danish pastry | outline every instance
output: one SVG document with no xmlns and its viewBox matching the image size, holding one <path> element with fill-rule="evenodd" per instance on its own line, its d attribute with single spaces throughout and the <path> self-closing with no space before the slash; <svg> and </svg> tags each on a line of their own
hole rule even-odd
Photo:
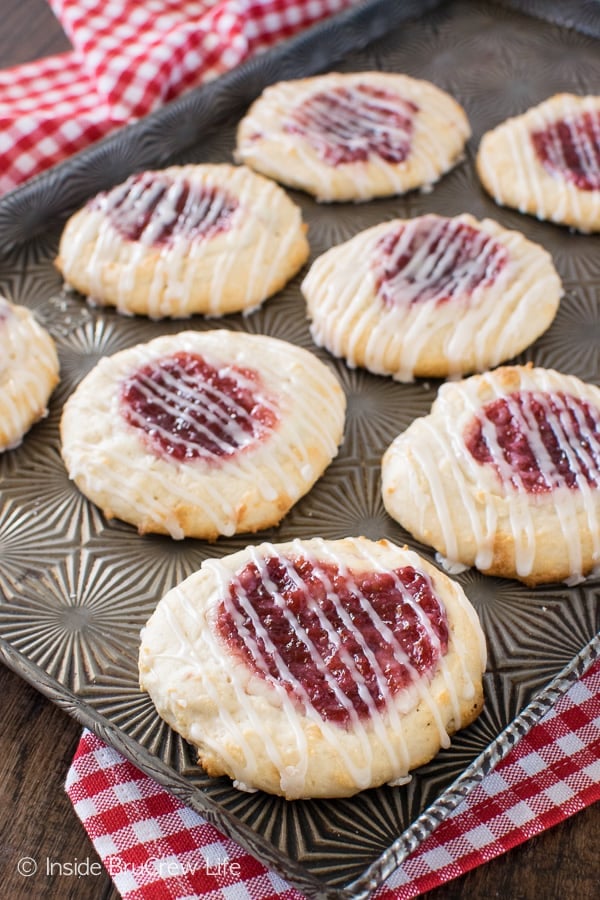
<svg viewBox="0 0 600 900">
<path fill-rule="evenodd" d="M 148 315 L 152 319 L 186 317 L 196 313 L 214 316 L 254 309 L 283 287 L 308 258 L 309 248 L 299 209 L 279 186 L 246 168 L 220 164 L 203 164 L 169 168 L 133 175 L 126 182 L 93 198 L 69 219 L 62 233 L 56 265 L 67 282 L 98 305 L 114 306 L 123 313 Z"/>
<path fill-rule="evenodd" d="M 344 428 L 345 395 L 332 371 L 306 349 L 263 335 L 218 330 L 185 332 L 163 336 L 103 358 L 78 386 L 65 405 L 61 422 L 62 453 L 69 474 L 83 493 L 110 517 L 114 516 L 138 527 L 138 531 L 170 534 L 174 539 L 190 536 L 207 539 L 274 526 L 319 477 L 336 454 Z"/>
<path fill-rule="evenodd" d="M 441 387 L 429 415 L 415 420 L 387 449 L 382 462 L 383 501 L 388 513 L 420 541 L 433 547 L 450 562 L 475 567 L 488 574 L 517 579 L 531 585 L 559 581 L 576 583 L 600 565 L 600 388 L 585 383 L 573 376 L 529 365 L 502 368 Z"/>
<path fill-rule="evenodd" d="M 476 159 L 476 166 L 482 184 L 497 203 L 534 215 L 539 219 L 569 226 L 582 232 L 600 231 L 600 96 L 581 96 L 564 93 L 555 95 L 521 115 L 510 118 L 483 136 Z"/>
<path fill-rule="evenodd" d="M 141 687 L 148 692 L 160 716 L 198 749 L 198 760 L 210 776 L 228 775 L 240 789 L 259 789 L 291 799 L 348 796 L 370 787 L 407 781 L 410 770 L 430 760 L 442 746 L 448 746 L 450 734 L 470 723 L 483 708 L 482 677 L 487 652 L 478 617 L 460 586 L 415 553 L 384 541 L 349 538 L 333 541 L 317 539 L 253 546 L 221 559 L 206 559 L 201 568 L 165 595 L 142 632 L 139 662 Z"/>
<path fill-rule="evenodd" d="M 358 201 L 404 193 L 414 188 L 430 186 L 459 161 L 471 130 L 465 112 L 450 95 L 428 82 L 399 74 L 370 71 L 345 74 L 335 73 L 279 83 L 268 87 L 252 105 L 238 126 L 235 159 L 289 187 L 303 189 L 321 201 Z"/>
<path fill-rule="evenodd" d="M 17 446 L 33 424 L 47 414 L 47 403 L 59 379 L 59 361 L 53 337 L 37 322 L 34 315 L 28 308 L 10 303 L 7 299 L 0 297 L 0 452 Z"/>
<path fill-rule="evenodd" d="M 451 218 L 430 214 L 407 220 L 396 220 L 371 227 L 316 258 L 300 286 L 306 299 L 313 340 L 350 364 L 406 382 L 418 377 L 444 377 L 492 368 L 521 352 L 549 327 L 557 311 L 563 288 L 549 253 L 516 231 L 508 231 L 490 219 L 479 221 L 467 214 Z"/>
</svg>

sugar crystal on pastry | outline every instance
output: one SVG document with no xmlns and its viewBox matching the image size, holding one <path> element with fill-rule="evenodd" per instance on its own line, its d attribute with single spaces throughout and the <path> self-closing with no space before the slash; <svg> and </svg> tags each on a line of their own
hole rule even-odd
<svg viewBox="0 0 600 900">
<path fill-rule="evenodd" d="M 315 342 L 346 362 L 401 381 L 410 381 L 417 377 L 443 377 L 488 369 L 518 354 L 544 332 L 554 319 L 562 293 L 562 284 L 549 253 L 539 245 L 489 219 L 477 220 L 468 213 L 451 218 L 429 214 L 406 220 L 397 219 L 371 227 L 325 252 L 314 261 L 301 283 Z"/>
<path fill-rule="evenodd" d="M 61 422 L 62 454 L 69 473 L 82 492 L 110 517 L 117 517 L 136 526 L 140 532 L 159 532 L 178 538 L 189 536 L 207 539 L 274 526 L 313 485 L 337 453 L 344 429 L 345 394 L 331 370 L 307 350 L 269 336 L 222 330 L 182 332 L 160 337 L 102 359 L 78 386 L 65 405 Z"/>
<path fill-rule="evenodd" d="M 267 88 L 251 106 L 238 126 L 235 159 L 289 187 L 302 189 L 322 201 L 359 201 L 402 193 L 418 187 L 428 188 L 459 161 L 470 132 L 467 117 L 458 103 L 447 93 L 429 82 L 394 73 L 371 72 L 335 73 L 281 82 Z"/>
<path fill-rule="evenodd" d="M 255 309 L 287 283 L 306 261 L 309 249 L 300 210 L 278 185 L 244 167 L 221 164 L 187 165 L 134 174 L 127 181 L 94 197 L 68 220 L 62 233 L 56 264 L 67 283 L 87 296 L 94 304 L 113 306 L 125 314 L 143 314 L 155 319 L 185 317 L 196 313 L 212 316 Z"/>
<path fill-rule="evenodd" d="M 506 367 L 441 387 L 430 414 L 414 421 L 387 449 L 382 462 L 383 501 L 389 513 L 420 541 L 430 545 L 451 562 L 476 567 L 488 574 L 517 579 L 532 585 L 555 581 L 578 582 L 600 566 L 600 389 L 571 375 L 532 366 Z"/>
<path fill-rule="evenodd" d="M 38 323 L 33 312 L 24 306 L 13 304 L 0 295 L 0 452 L 17 446 L 34 423 L 47 414 L 47 403 L 59 379 L 59 362 L 55 343 L 49 332 Z"/>
<path fill-rule="evenodd" d="M 551 97 L 521 114 L 508 119 L 484 134 L 477 153 L 476 166 L 482 184 L 496 202 L 554 223 L 570 226 L 584 233 L 600 231 L 600 96 L 562 93 Z"/>
<path fill-rule="evenodd" d="M 260 543 L 228 556 L 206 560 L 199 570 L 164 595 L 142 633 L 139 660 L 141 687 L 149 693 L 161 717 L 198 748 L 199 762 L 211 776 L 228 775 L 238 787 L 282 795 L 288 799 L 349 796 L 367 788 L 405 781 L 412 769 L 430 760 L 450 739 L 451 734 L 475 720 L 483 705 L 482 678 L 486 656 L 485 642 L 476 613 L 458 584 L 413 552 L 384 541 L 350 538 L 333 541 L 311 538 L 280 544 Z"/>
</svg>

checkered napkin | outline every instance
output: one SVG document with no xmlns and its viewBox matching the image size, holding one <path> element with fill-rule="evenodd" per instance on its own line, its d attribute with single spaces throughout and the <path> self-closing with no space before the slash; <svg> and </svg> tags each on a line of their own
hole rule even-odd
<svg viewBox="0 0 600 900">
<path fill-rule="evenodd" d="M 87 730 L 83 735 L 67 779 L 66 790 L 101 859 L 124 900 L 168 900 L 199 898 L 206 900 L 302 900 L 303 895 L 188 808 Z M 407 900 L 444 883 L 493 858 L 600 799 L 600 663 L 599 659 L 512 749 L 509 754 L 373 895 L 374 900 Z"/>
<path fill-rule="evenodd" d="M 0 71 L 0 194 L 5 193 L 25 180 L 78 151 L 122 125 L 136 120 L 187 90 L 212 79 L 259 52 L 330 15 L 356 4 L 359 0 L 75 0 L 48 0 L 72 45 L 73 51 Z"/>
<path fill-rule="evenodd" d="M 0 72 L 0 194 L 127 123 L 139 118 L 190 88 L 205 82 L 298 31 L 354 4 L 355 0 L 76 0 L 48 0 L 72 44 L 73 51 Z M 154 900 L 198 897 L 216 900 L 239 898 L 301 900 L 301 894 L 180 802 L 87 730 L 82 738 L 68 776 L 67 791 L 106 868 L 124 900 Z M 461 874 L 600 799 L 600 664 L 596 664 L 518 744 L 504 760 L 376 893 L 377 900 L 412 897 Z"/>
</svg>

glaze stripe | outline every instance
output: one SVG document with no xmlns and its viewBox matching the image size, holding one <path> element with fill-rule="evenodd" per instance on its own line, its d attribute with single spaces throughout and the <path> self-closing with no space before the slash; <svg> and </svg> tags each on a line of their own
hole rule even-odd
<svg viewBox="0 0 600 900">
<path fill-rule="evenodd" d="M 588 405 L 599 422 L 600 415 L 583 383 L 569 378 L 567 394 L 562 395 L 565 376 L 560 376 L 560 387 L 552 370 L 536 369 L 531 391 L 532 399 L 527 396 L 529 381 L 525 374 L 518 395 L 504 391 L 501 381 L 490 376 L 486 380 L 489 396 L 486 407 L 501 399 L 506 402 L 514 427 L 525 435 L 543 478 L 550 487 L 532 501 L 523 478 L 510 462 L 500 443 L 496 426 L 486 415 L 475 391 L 463 390 L 464 412 L 458 417 L 450 399 L 454 386 L 443 386 L 438 395 L 436 415 L 424 417 L 417 423 L 422 436 L 417 457 L 410 452 L 410 433 L 405 432 L 397 441 L 397 450 L 402 456 L 407 452 L 416 471 L 414 483 L 431 496 L 440 531 L 444 554 L 451 562 L 460 559 L 454 517 L 450 508 L 448 485 L 458 494 L 458 503 L 467 520 L 463 535 L 471 535 L 474 565 L 484 572 L 491 567 L 494 557 L 494 546 L 501 529 L 508 528 L 514 543 L 515 567 L 518 577 L 527 578 L 533 570 L 537 548 L 535 511 L 546 508 L 559 530 L 570 568 L 570 582 L 583 578 L 584 534 L 591 543 L 593 560 L 600 561 L 600 514 L 598 500 L 598 474 L 600 470 L 599 429 L 594 429 L 584 414 L 581 404 Z M 533 415 L 531 403 L 541 399 L 545 413 L 545 421 L 554 434 L 566 466 L 562 472 L 558 469 L 540 432 L 540 421 Z M 482 465 L 467 448 L 466 440 L 474 423 L 478 423 L 492 463 Z M 436 425 L 437 415 L 448 416 L 452 426 L 441 431 Z M 427 533 L 426 512 L 421 503 L 422 516 L 419 526 L 421 535 Z M 581 436 L 575 442 L 570 415 L 573 411 Z M 515 396 L 525 396 L 525 401 L 517 402 Z M 418 504 L 418 495 L 413 492 L 413 501 Z M 392 445 L 391 456 L 397 451 Z"/>
<path fill-rule="evenodd" d="M 269 578 L 265 563 L 268 558 L 280 557 L 274 544 L 261 544 L 259 548 L 250 548 L 250 558 L 261 574 L 263 582 L 285 614 L 291 629 L 301 637 L 323 677 L 347 709 L 361 749 L 359 754 L 343 754 L 344 764 L 358 785 L 364 787 L 368 784 L 373 751 L 367 726 L 374 731 L 393 768 L 397 771 L 405 767 L 408 756 L 406 736 L 403 731 L 400 711 L 403 707 L 402 699 L 391 695 L 383 673 L 349 618 L 342 612 L 343 620 L 369 656 L 385 701 L 385 712 L 379 714 L 367 690 L 361 695 L 369 707 L 369 718 L 363 722 L 336 683 L 316 648 L 295 617 L 285 606 L 285 601 Z M 253 636 L 247 633 L 242 636 L 262 672 L 267 670 L 265 652 L 274 663 L 281 677 L 293 685 L 295 695 L 301 699 L 303 711 L 336 753 L 340 753 L 339 742 L 336 738 L 338 729 L 321 716 L 311 703 L 302 685 L 291 673 L 254 613 L 250 602 L 238 582 L 238 598 L 245 615 L 249 617 L 264 649 L 259 649 Z M 410 666 L 405 653 L 387 626 L 381 620 L 354 580 L 350 571 L 336 554 L 329 550 L 326 541 L 314 539 L 315 552 L 308 552 L 305 544 L 298 539 L 292 543 L 293 552 L 310 561 L 327 592 L 332 590 L 326 571 L 320 566 L 320 561 L 337 566 L 342 576 L 351 580 L 351 588 L 380 631 L 383 640 L 391 643 L 397 660 L 406 666 Z M 442 746 L 447 746 L 449 738 L 429 687 L 429 678 L 413 671 L 414 681 L 406 693 L 404 706 L 407 710 L 417 703 L 425 703 L 432 714 Z M 206 563 L 216 575 L 218 585 L 217 594 L 225 603 L 229 612 L 240 622 L 232 602 L 228 599 L 232 572 L 219 560 L 211 560 Z M 405 587 L 398 580 L 397 585 L 404 599 L 417 610 L 427 631 L 428 639 L 437 641 L 429 621 Z M 442 663 L 444 683 L 450 693 L 456 717 L 460 721 L 460 704 L 457 689 Z M 279 698 L 294 720 L 294 705 L 285 691 L 270 677 L 269 682 L 277 689 Z M 283 758 L 274 758 L 269 747 L 269 758 L 282 774 L 282 779 L 290 779 L 290 766 L 285 766 Z M 361 551 L 361 559 L 376 572 L 389 572 L 375 558 Z M 283 558 L 287 573 L 299 587 L 306 589 L 291 563 L 291 559 Z M 332 624 L 324 613 L 320 613 L 319 621 L 334 644 L 336 637 Z M 297 745 L 295 754 L 300 761 L 305 751 L 305 737 L 296 730 Z M 241 685 L 236 697 L 252 718 L 252 712 Z M 246 762 L 254 770 L 261 764 L 255 752 Z M 394 738 L 393 744 L 385 729 L 385 717 L 392 723 Z M 351 667 L 358 682 L 361 677 L 352 662 Z M 474 687 L 471 683 L 466 690 L 473 693 Z M 464 647 L 457 647 L 457 653 L 464 652 Z"/>
<path fill-rule="evenodd" d="M 526 249 L 522 234 L 502 229 L 487 220 L 480 222 L 465 214 L 452 220 L 429 216 L 425 217 L 432 226 L 431 236 L 415 254 L 415 258 L 389 286 L 390 300 L 397 287 L 397 302 L 387 302 L 377 284 L 385 265 L 381 259 L 381 242 L 387 242 L 398 227 L 403 228 L 392 261 L 407 251 L 412 235 L 422 219 L 392 222 L 377 226 L 324 253 L 313 262 L 301 285 L 308 306 L 313 340 L 354 367 L 360 365 L 378 374 L 391 374 L 397 381 L 412 382 L 430 346 L 440 346 L 436 355 L 447 368 L 449 375 L 492 367 L 515 354 L 515 347 L 522 349 L 524 337 L 531 333 L 532 309 L 544 308 L 544 325 L 549 314 L 549 298 L 554 297 L 556 306 L 562 292 L 560 280 L 546 251 L 532 244 Z M 496 258 L 490 248 L 497 244 L 507 260 L 491 281 L 486 275 L 492 273 L 488 264 L 483 282 L 473 283 L 469 265 L 461 282 L 453 281 L 451 274 L 439 292 L 455 289 L 455 295 L 441 304 L 438 295 L 418 297 L 428 277 L 448 262 L 453 243 L 428 259 L 427 254 L 439 231 L 449 221 L 478 230 L 477 246 L 488 256 L 488 263 Z M 460 293 L 464 287 L 469 287 L 471 292 Z"/>
<path fill-rule="evenodd" d="M 51 336 L 38 323 L 29 311 L 25 315 L 17 314 L 9 302 L 0 296 L 0 383 L 2 415 L 2 424 L 0 435 L 5 434 L 11 442 L 0 449 L 12 449 L 20 444 L 24 433 L 36 418 L 41 418 L 46 414 L 48 397 L 58 378 L 59 364 L 56 348 Z"/>
<path fill-rule="evenodd" d="M 600 110 L 597 97 L 578 97 L 564 93 L 532 108 L 522 115 L 508 120 L 483 138 L 478 161 L 491 195 L 500 206 L 505 200 L 505 191 L 502 184 L 501 172 L 509 171 L 514 185 L 514 196 L 522 198 L 516 208 L 523 213 L 530 211 L 539 218 L 559 223 L 566 221 L 596 222 L 600 216 L 600 190 L 581 190 L 573 180 L 559 171 L 560 162 L 565 163 L 562 145 L 558 140 L 557 123 L 564 122 L 573 142 L 573 146 L 588 178 L 598 180 L 598 162 Z M 549 131 L 554 140 L 552 151 L 556 164 L 550 171 L 544 166 L 536 151 L 533 135 Z M 580 115 L 592 117 L 594 138 L 598 140 L 597 148 L 586 149 L 573 123 Z M 497 165 L 496 148 L 500 151 L 501 142 L 506 144 L 508 158 L 501 167 Z M 545 182 L 550 178 L 552 182 L 553 192 L 547 196 Z"/>
<path fill-rule="evenodd" d="M 152 318 L 178 314 L 194 291 L 195 274 L 187 259 L 194 254 L 214 255 L 215 263 L 208 271 L 210 297 L 208 315 L 219 315 L 223 298 L 239 264 L 240 252 L 255 244 L 251 268 L 244 275 L 246 299 L 257 296 L 257 306 L 272 292 L 276 273 L 297 240 L 297 229 L 291 226 L 274 236 L 268 211 L 281 206 L 281 187 L 265 179 L 261 180 L 260 209 L 256 203 L 257 177 L 243 166 L 229 167 L 225 185 L 221 184 L 223 176 L 215 165 L 214 171 L 203 171 L 202 167 L 184 166 L 176 170 L 168 169 L 164 172 L 175 180 L 170 192 L 174 202 L 186 179 L 195 188 L 210 191 L 217 197 L 224 191 L 235 200 L 236 208 L 232 210 L 225 229 L 212 229 L 201 240 L 182 229 L 176 231 L 176 240 L 154 244 L 155 224 L 153 220 L 142 240 L 125 240 L 102 208 L 89 208 L 85 217 L 78 219 L 78 229 L 70 232 L 69 260 L 84 256 L 84 248 L 92 247 L 85 272 L 90 284 L 89 299 L 101 303 L 105 292 L 106 262 L 111 261 L 110 271 L 119 263 L 116 290 L 118 311 L 127 314 L 128 297 L 134 292 L 136 283 L 142 272 L 150 273 L 149 280 L 143 279 L 147 300 L 147 315 Z M 219 216 L 227 207 L 222 199 L 212 201 L 205 211 L 209 222 L 217 222 Z M 163 228 L 167 219 L 156 218 L 156 228 Z"/>
</svg>

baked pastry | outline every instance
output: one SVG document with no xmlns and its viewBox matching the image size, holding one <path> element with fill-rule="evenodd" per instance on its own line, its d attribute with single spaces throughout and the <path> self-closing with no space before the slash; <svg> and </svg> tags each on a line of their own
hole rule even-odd
<svg viewBox="0 0 600 900">
<path fill-rule="evenodd" d="M 238 126 L 235 159 L 289 187 L 302 189 L 322 201 L 358 201 L 404 193 L 412 189 L 431 186 L 460 159 L 471 129 L 464 111 L 452 97 L 431 83 L 400 74 L 369 71 L 345 74 L 333 73 L 297 80 L 280 82 L 267 88 L 251 106 Z"/>
<path fill-rule="evenodd" d="M 539 219 L 570 226 L 582 232 L 600 231 L 600 96 L 580 96 L 564 93 L 553 96 L 522 114 L 507 120 L 483 136 L 476 159 L 477 171 L 484 187 L 497 203 L 534 215 Z"/>
<path fill-rule="evenodd" d="M 563 286 L 548 252 L 515 231 L 508 231 L 492 220 L 478 221 L 467 213 L 453 218 L 430 214 L 408 220 L 394 220 L 371 227 L 316 258 L 300 286 L 306 299 L 313 340 L 350 364 L 406 382 L 418 377 L 443 377 L 486 369 L 517 355 L 549 327 L 558 309 Z"/>
<path fill-rule="evenodd" d="M 429 415 L 415 420 L 387 449 L 382 462 L 383 501 L 388 513 L 420 541 L 431 546 L 452 563 L 475 566 L 486 574 L 518 579 L 530 585 L 559 581 L 578 582 L 600 565 L 600 389 L 573 376 L 530 366 L 505 367 L 441 387 Z"/>
<path fill-rule="evenodd" d="M 308 258 L 309 248 L 300 210 L 279 186 L 247 169 L 219 163 L 168 168 L 134 175 L 122 184 L 93 198 L 68 220 L 61 237 L 56 264 L 67 283 L 89 297 L 95 304 L 113 306 L 123 313 L 140 313 L 156 319 L 164 317 L 184 317 L 197 313 L 213 316 L 253 309 L 284 286 Z"/>
<path fill-rule="evenodd" d="M 211 540 L 223 535 L 254 531 L 277 524 L 297 500 L 307 492 L 336 454 L 344 426 L 345 394 L 331 370 L 307 350 L 268 336 L 218 330 L 185 332 L 163 336 L 103 358 L 84 379 L 65 404 L 61 424 L 62 453 L 68 472 L 82 492 L 110 517 L 116 517 L 136 526 L 140 531 L 170 534 L 173 538 L 194 537 Z"/>
<path fill-rule="evenodd" d="M 56 348 L 53 338 L 37 321 L 33 313 L 25 307 L 11 303 L 5 298 L 0 296 L 0 452 L 18 446 L 25 434 L 35 422 L 47 414 L 47 403 L 59 379 L 59 362 Z"/>
<path fill-rule="evenodd" d="M 148 692 L 160 716 L 198 749 L 198 761 L 211 776 L 228 775 L 240 789 L 259 789 L 291 799 L 347 796 L 384 783 L 404 783 L 410 770 L 430 760 L 450 740 L 448 735 L 476 719 L 483 705 L 482 678 L 487 650 L 477 615 L 459 585 L 414 553 L 385 541 L 350 538 L 334 541 L 317 539 L 253 546 L 221 559 L 206 559 L 201 568 L 164 596 L 142 632 L 139 660 L 141 688 Z"/>
</svg>

